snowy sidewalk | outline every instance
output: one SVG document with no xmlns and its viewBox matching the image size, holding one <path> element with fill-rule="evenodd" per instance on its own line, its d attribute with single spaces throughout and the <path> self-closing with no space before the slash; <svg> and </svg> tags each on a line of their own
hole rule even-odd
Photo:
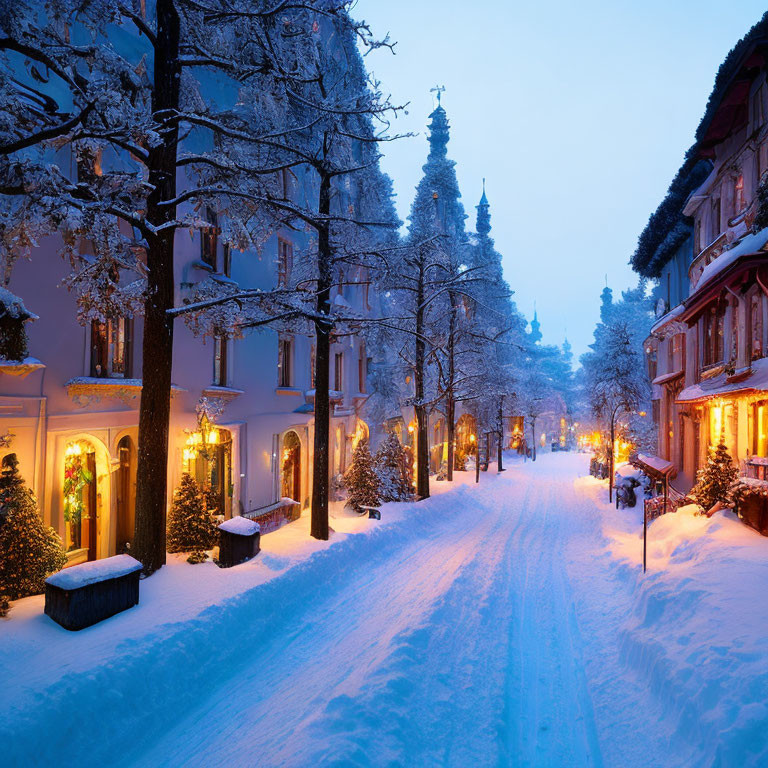
<svg viewBox="0 0 768 768">
<path fill-rule="evenodd" d="M 11 764 L 53 764 L 63 754 L 81 764 L 200 766 L 428 765 L 615 766 L 762 765 L 766 752 L 767 618 L 764 607 L 742 618 L 741 632 L 734 629 L 745 602 L 733 597 L 731 577 L 705 569 L 702 559 L 750 575 L 758 590 L 768 587 L 768 542 L 732 520 L 654 522 L 653 572 L 641 577 L 638 511 L 618 512 L 602 501 L 604 487 L 585 477 L 587 456 L 561 454 L 514 466 L 502 475 L 484 474 L 479 483 L 434 484 L 440 493 L 421 504 L 392 506 L 382 520 L 318 548 L 309 558 L 295 530 L 273 544 L 294 555 L 273 555 L 267 536 L 261 565 L 234 574 L 238 583 L 199 581 L 205 593 L 182 615 L 160 579 L 154 596 L 170 621 L 106 622 L 101 632 L 56 635 L 63 645 L 52 659 L 34 651 L 35 637 L 51 650 L 44 628 L 34 620 L 5 623 L 0 634 L 0 671 L 5 682 L 0 704 L 0 728 Z M 75 736 L 88 723 L 88 741 Z"/>
</svg>

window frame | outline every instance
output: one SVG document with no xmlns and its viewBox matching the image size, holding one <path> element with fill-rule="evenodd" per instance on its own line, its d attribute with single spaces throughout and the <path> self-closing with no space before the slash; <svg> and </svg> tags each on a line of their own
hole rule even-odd
<svg viewBox="0 0 768 768">
<path fill-rule="evenodd" d="M 227 387 L 229 379 L 228 374 L 229 350 L 229 341 L 225 335 L 218 335 L 214 337 L 213 360 L 213 386 Z"/>
<path fill-rule="evenodd" d="M 201 228 L 201 243 L 200 258 L 203 263 L 210 267 L 213 271 L 217 271 L 218 259 L 218 214 L 211 208 L 206 206 L 205 213 L 205 217 L 212 226 Z"/>
<path fill-rule="evenodd" d="M 130 379 L 132 375 L 133 319 L 125 316 L 114 318 L 109 318 L 106 322 L 92 321 L 90 328 L 90 374 L 91 378 L 110 379 Z M 122 327 L 122 371 L 115 369 L 115 334 L 120 332 Z M 98 330 L 104 328 L 103 335 L 97 341 L 94 337 Z"/>
<path fill-rule="evenodd" d="M 278 336 L 278 388 L 289 388 L 293 386 L 293 370 L 294 340 L 292 336 L 284 335 Z"/>
</svg>

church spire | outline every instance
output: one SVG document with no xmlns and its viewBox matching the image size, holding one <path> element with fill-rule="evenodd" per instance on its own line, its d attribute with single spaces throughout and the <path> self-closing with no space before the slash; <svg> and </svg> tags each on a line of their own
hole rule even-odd
<svg viewBox="0 0 768 768">
<path fill-rule="evenodd" d="M 477 212 L 476 225 L 477 234 L 484 238 L 490 233 L 491 229 L 489 206 L 485 190 L 485 178 L 483 178 L 483 189 L 481 198 L 479 203 L 476 207 Z"/>
<path fill-rule="evenodd" d="M 531 328 L 530 337 L 533 343 L 536 343 L 542 340 L 542 335 L 540 331 L 540 324 L 537 318 L 537 313 L 535 303 L 534 304 L 534 315 L 533 319 L 530 324 Z"/>
<path fill-rule="evenodd" d="M 433 160 L 447 157 L 447 147 L 450 136 L 447 115 L 444 108 L 438 103 L 438 107 L 429 115 L 430 121 L 428 126 L 429 132 L 429 142 L 430 146 L 429 159 Z"/>
</svg>

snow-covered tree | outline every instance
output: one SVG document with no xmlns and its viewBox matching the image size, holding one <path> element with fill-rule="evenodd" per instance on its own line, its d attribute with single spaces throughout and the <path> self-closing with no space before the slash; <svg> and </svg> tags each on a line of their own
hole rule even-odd
<svg viewBox="0 0 768 768">
<path fill-rule="evenodd" d="M 3 458 L 0 482 L 0 595 L 12 600 L 44 591 L 46 577 L 62 568 L 67 560 L 61 541 L 54 529 L 44 524 L 39 514 L 35 497 L 27 487 L 18 470 L 18 461 L 15 454 L 8 454 Z"/>
<path fill-rule="evenodd" d="M 408 457 L 395 432 L 388 432 L 384 439 L 379 446 L 374 458 L 374 467 L 380 483 L 379 491 L 382 501 L 407 501 L 412 495 L 412 481 Z"/>
<path fill-rule="evenodd" d="M 144 312 L 143 377 L 139 424 L 135 552 L 149 574 L 164 563 L 164 509 L 174 317 L 185 314 L 196 332 L 238 334 L 241 329 L 303 318 L 317 334 L 316 473 L 313 489 L 313 535 L 327 538 L 327 427 L 329 410 L 326 384 L 332 316 L 331 287 L 339 282 L 338 266 L 373 248 L 350 235 L 352 229 L 382 224 L 367 206 L 355 211 L 349 189 L 369 191 L 368 200 L 382 194 L 375 145 L 382 138 L 371 121 L 384 118 L 390 107 L 366 77 L 356 45 L 377 46 L 365 25 L 354 22 L 347 13 L 350 2 L 271 3 L 266 0 L 158 0 L 154 3 L 132 0 L 117 5 L 86 0 L 53 0 L 42 9 L 29 0 L 7 4 L 1 20 L 0 98 L 4 107 L 0 130 L 0 213 L 7 271 L 13 259 L 30 252 L 40 236 L 62 234 L 62 253 L 74 266 L 68 285 L 77 292 L 81 321 Z M 282 223 L 310 229 L 316 238 L 292 287 L 271 292 L 210 278 L 189 306 L 174 308 L 174 242 L 177 229 L 218 230 L 227 246 L 254 249 Z M 314 175 L 306 188 L 318 191 L 314 200 L 291 200 L 281 181 L 299 168 Z M 216 305 L 215 315 L 201 311 Z M 227 293 L 238 298 L 221 303 Z"/>
<path fill-rule="evenodd" d="M 217 541 L 217 529 L 212 517 L 208 511 L 200 488 L 190 474 L 183 473 L 179 487 L 175 491 L 168 519 L 168 531 L 167 540 L 168 552 L 174 553 L 181 552 L 189 553 L 188 563 L 200 563 L 206 559 L 206 551 L 211 549 Z"/>
<path fill-rule="evenodd" d="M 698 472 L 695 486 L 691 490 L 690 494 L 705 511 L 709 511 L 718 502 L 726 505 L 731 503 L 730 490 L 731 485 L 738 477 L 739 473 L 732 460 L 722 439 L 718 445 L 709 447 L 707 462 Z"/>
<path fill-rule="evenodd" d="M 361 439 L 357 444 L 353 452 L 352 461 L 344 476 L 344 485 L 348 493 L 348 503 L 355 511 L 360 512 L 363 506 L 376 507 L 380 502 L 380 482 L 367 439 Z"/>
<path fill-rule="evenodd" d="M 634 316 L 628 306 L 612 307 L 604 300 L 601 312 L 602 321 L 596 327 L 591 351 L 582 356 L 581 360 L 584 373 L 585 394 L 593 413 L 606 428 L 610 449 L 609 498 L 612 498 L 613 462 L 615 441 L 619 419 L 627 419 L 638 411 L 649 398 L 649 387 L 645 374 L 642 346 L 642 341 L 637 341 L 644 325 L 637 320 L 644 312 L 642 302 L 637 302 L 640 308 Z M 644 295 L 644 287 L 639 287 L 638 291 Z"/>
</svg>

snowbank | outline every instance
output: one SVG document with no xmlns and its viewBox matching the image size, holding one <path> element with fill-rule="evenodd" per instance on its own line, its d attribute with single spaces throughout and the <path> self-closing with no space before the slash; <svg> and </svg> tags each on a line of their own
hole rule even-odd
<svg viewBox="0 0 768 768">
<path fill-rule="evenodd" d="M 745 766 L 768 765 L 768 602 L 763 598 L 768 591 L 768 540 L 746 526 L 729 510 L 716 513 L 710 518 L 699 514 L 695 504 L 654 520 L 648 527 L 648 573 L 642 573 L 642 506 L 619 514 L 606 502 L 604 486 L 579 479 L 581 491 L 593 498 L 600 517 L 607 559 L 601 562 L 592 552 L 584 567 L 590 588 L 596 581 L 595 568 L 602 567 L 611 575 L 615 588 L 594 607 L 597 628 L 607 623 L 606 618 L 615 618 L 621 659 L 628 674 L 636 675 L 641 685 L 649 687 L 663 710 L 657 714 L 668 722 L 671 735 L 687 739 L 692 746 L 690 765 Z"/>
</svg>

